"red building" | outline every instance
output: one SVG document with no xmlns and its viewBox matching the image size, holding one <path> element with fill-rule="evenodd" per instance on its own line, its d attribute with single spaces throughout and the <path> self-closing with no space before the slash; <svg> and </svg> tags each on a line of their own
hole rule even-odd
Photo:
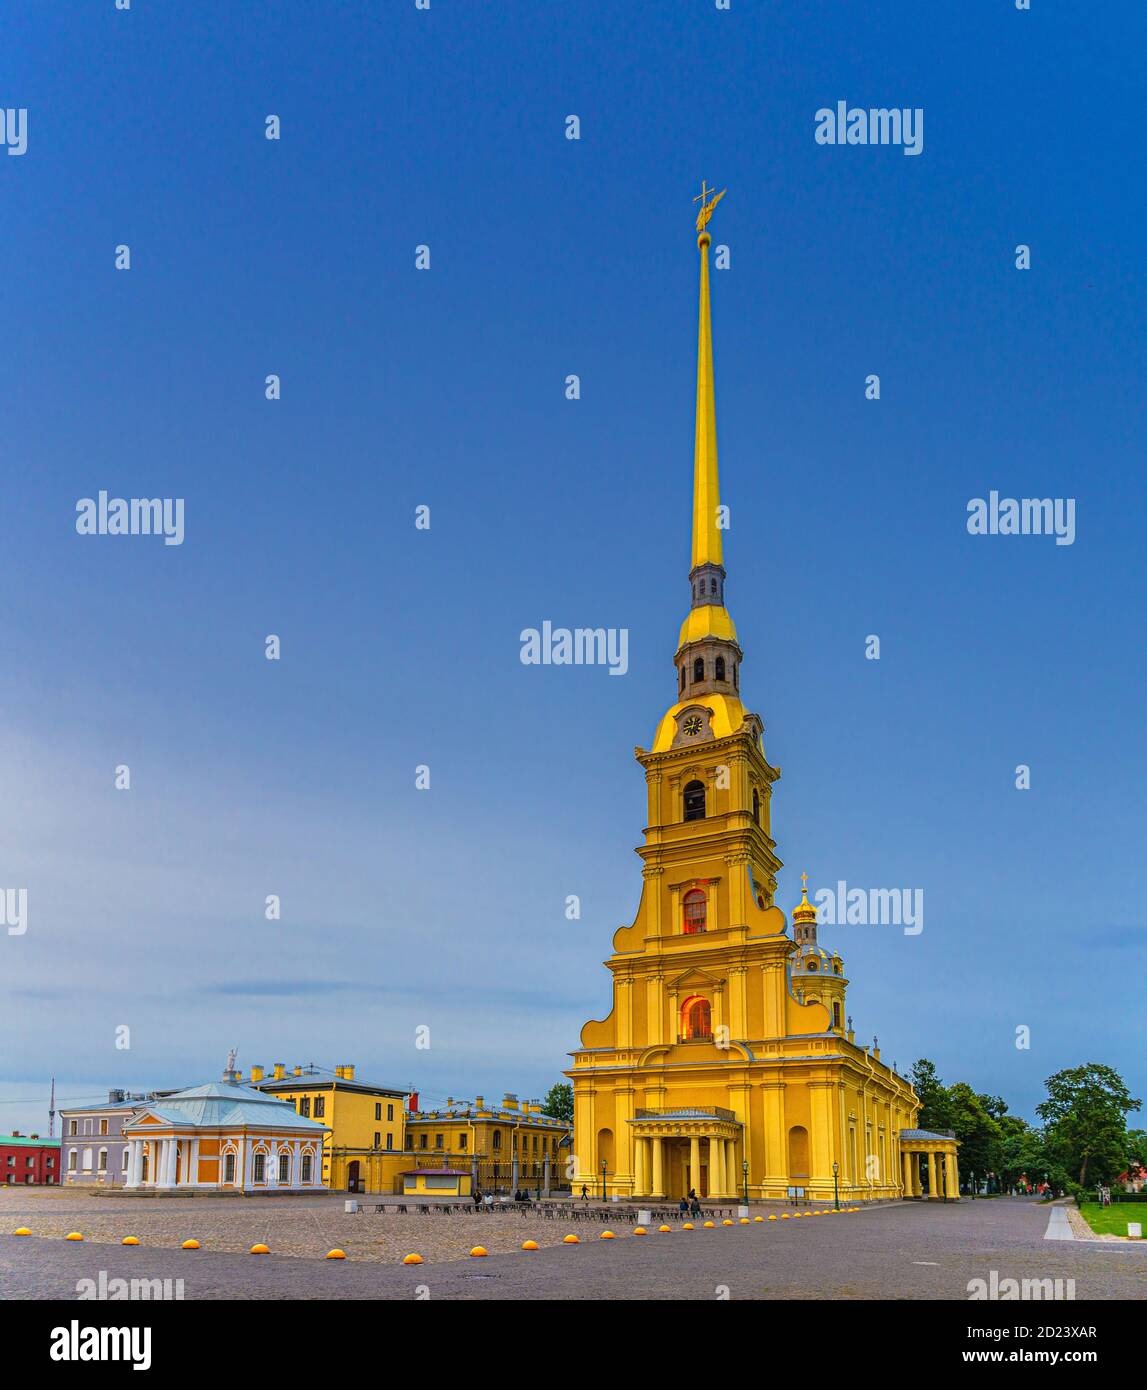
<svg viewBox="0 0 1147 1390">
<path fill-rule="evenodd" d="M 60 1180 L 60 1139 L 42 1139 L 36 1135 L 24 1136 L 16 1132 L 9 1136 L 0 1136 L 0 1182 L 6 1185 L 58 1184 Z"/>
</svg>

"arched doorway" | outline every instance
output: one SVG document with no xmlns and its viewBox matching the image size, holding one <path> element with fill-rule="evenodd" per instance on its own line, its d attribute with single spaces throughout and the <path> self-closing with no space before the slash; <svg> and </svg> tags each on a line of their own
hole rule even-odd
<svg viewBox="0 0 1147 1390">
<path fill-rule="evenodd" d="M 347 1177 L 347 1189 L 349 1192 L 356 1193 L 360 1191 L 360 1164 L 359 1160 L 353 1160 L 348 1164 Z"/>
<path fill-rule="evenodd" d="M 804 1187 L 807 1183 L 809 1172 L 809 1145 L 807 1128 L 798 1125 L 790 1128 L 788 1141 L 789 1159 L 789 1177 L 791 1185 Z"/>
</svg>

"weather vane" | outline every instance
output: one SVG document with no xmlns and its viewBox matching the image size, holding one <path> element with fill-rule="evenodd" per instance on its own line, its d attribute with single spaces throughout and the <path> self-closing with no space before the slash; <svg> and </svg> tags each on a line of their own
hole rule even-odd
<svg viewBox="0 0 1147 1390">
<path fill-rule="evenodd" d="M 696 229 L 699 234 L 704 231 L 712 215 L 715 206 L 728 190 L 724 189 L 714 194 L 713 190 L 709 188 L 703 179 L 701 195 L 694 197 L 693 201 L 702 204 L 696 220 Z"/>
</svg>

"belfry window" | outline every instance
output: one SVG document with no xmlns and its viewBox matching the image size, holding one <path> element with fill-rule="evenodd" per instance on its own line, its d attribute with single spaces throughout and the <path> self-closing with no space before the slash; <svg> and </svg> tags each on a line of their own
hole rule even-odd
<svg viewBox="0 0 1147 1390">
<path fill-rule="evenodd" d="M 717 581 L 715 577 L 710 577 L 710 594 L 717 594 Z"/>
<path fill-rule="evenodd" d="M 684 1040 L 712 1039 L 711 1008 L 709 1001 L 703 998 L 693 998 L 685 1002 L 682 1009 L 682 1036 Z"/>
<path fill-rule="evenodd" d="M 683 934 L 698 934 L 706 931 L 707 913 L 707 902 L 706 895 L 701 890 L 692 890 L 683 897 Z"/>
<path fill-rule="evenodd" d="M 720 682 L 725 681 L 725 662 L 723 657 L 718 656 L 715 661 L 715 679 Z"/>
<path fill-rule="evenodd" d="M 833 1027 L 840 1030 L 841 1024 L 841 1007 L 838 1002 L 834 1002 L 833 1007 Z"/>
<path fill-rule="evenodd" d="M 754 788 L 752 796 L 752 818 L 755 823 L 759 823 L 760 800 L 758 791 Z"/>
<path fill-rule="evenodd" d="M 704 660 L 699 657 L 694 660 L 693 667 L 693 678 L 694 682 L 700 682 L 704 680 Z"/>
<path fill-rule="evenodd" d="M 687 668 L 683 665 L 680 671 L 680 688 L 683 692 L 686 684 L 687 674 Z"/>
<path fill-rule="evenodd" d="M 683 793 L 683 820 L 688 821 L 706 818 L 705 787 L 700 781 L 692 781 L 685 786 Z"/>
</svg>

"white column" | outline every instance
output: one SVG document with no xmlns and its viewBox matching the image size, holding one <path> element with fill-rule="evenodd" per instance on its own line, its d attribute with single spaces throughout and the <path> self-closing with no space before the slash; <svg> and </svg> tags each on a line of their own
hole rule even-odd
<svg viewBox="0 0 1147 1390">
<path fill-rule="evenodd" d="M 138 1172 L 140 1155 L 140 1140 L 130 1139 L 128 1143 L 128 1150 L 129 1160 L 125 1186 L 132 1188 L 137 1187 L 139 1183 L 139 1176 Z"/>
<path fill-rule="evenodd" d="M 195 1136 L 191 1141 L 186 1180 L 188 1186 L 198 1186 L 199 1156 L 199 1137 Z"/>
<path fill-rule="evenodd" d="M 270 1151 L 267 1157 L 268 1168 L 267 1175 L 267 1184 L 270 1189 L 278 1186 L 278 1163 L 279 1141 L 273 1140 L 270 1143 Z"/>
</svg>

